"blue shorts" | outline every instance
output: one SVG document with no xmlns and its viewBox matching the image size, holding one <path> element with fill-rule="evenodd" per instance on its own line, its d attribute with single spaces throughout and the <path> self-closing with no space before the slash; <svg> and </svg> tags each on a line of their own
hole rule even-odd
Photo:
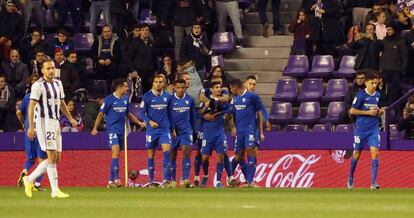
<svg viewBox="0 0 414 218">
<path fill-rule="evenodd" d="M 221 133 L 212 133 L 214 134 L 208 133 L 209 134 L 203 133 L 203 137 L 201 149 L 201 154 L 204 155 L 211 155 L 213 150 L 214 150 L 219 154 L 223 154 L 228 151 L 227 150 L 227 140 L 225 134 Z"/>
<path fill-rule="evenodd" d="M 239 152 L 244 150 L 247 148 L 249 148 L 254 147 L 258 145 L 258 139 L 257 141 L 258 136 L 258 132 L 247 132 L 245 133 L 236 135 L 235 148 L 235 152 Z"/>
<path fill-rule="evenodd" d="M 40 145 L 38 141 L 37 136 L 32 142 L 26 135 L 24 141 L 25 146 L 26 158 L 28 160 L 33 160 L 37 158 L 46 159 L 47 157 L 47 153 L 41 149 Z"/>
<path fill-rule="evenodd" d="M 359 151 L 363 149 L 364 145 L 367 145 L 371 147 L 379 148 L 380 144 L 380 135 L 378 131 L 375 131 L 375 132 L 367 134 L 361 134 L 355 133 L 354 136 L 354 142 L 353 147 L 354 145 L 354 150 Z"/>
<path fill-rule="evenodd" d="M 184 145 L 191 146 L 193 141 L 193 137 L 192 133 L 184 133 L 177 135 L 176 139 L 172 140 L 172 149 L 177 149 L 182 145 Z"/>
<path fill-rule="evenodd" d="M 156 134 L 146 135 L 146 145 L 147 149 L 155 149 L 158 145 L 165 144 L 170 144 L 171 146 L 171 136 L 169 132 L 161 132 L 163 133 Z"/>
<path fill-rule="evenodd" d="M 109 148 L 112 148 L 112 146 L 117 145 L 119 145 L 120 149 L 123 149 L 124 147 L 124 136 L 123 134 L 109 133 L 107 134 L 108 144 Z"/>
</svg>

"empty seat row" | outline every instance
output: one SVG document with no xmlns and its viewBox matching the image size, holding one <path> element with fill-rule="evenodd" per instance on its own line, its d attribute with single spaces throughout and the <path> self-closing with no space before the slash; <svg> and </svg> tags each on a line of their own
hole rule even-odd
<svg viewBox="0 0 414 218">
<path fill-rule="evenodd" d="M 334 128 L 335 133 L 336 132 L 352 132 L 353 130 L 353 126 L 349 124 L 340 124 L 335 127 L 328 124 L 317 124 L 313 126 L 312 131 L 315 132 L 332 132 Z M 303 132 L 307 131 L 307 127 L 305 125 L 299 124 L 290 124 L 286 126 L 285 131 L 292 132 Z"/>
</svg>

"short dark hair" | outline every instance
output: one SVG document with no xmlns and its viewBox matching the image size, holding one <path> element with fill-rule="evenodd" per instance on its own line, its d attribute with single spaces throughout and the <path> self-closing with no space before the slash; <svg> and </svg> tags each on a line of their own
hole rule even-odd
<svg viewBox="0 0 414 218">
<path fill-rule="evenodd" d="M 241 87 L 243 87 L 243 84 L 241 80 L 239 79 L 235 79 L 230 82 L 230 86 Z"/>
<path fill-rule="evenodd" d="M 66 55 L 67 57 L 71 55 L 72 54 L 77 54 L 77 52 L 75 50 L 71 50 L 67 52 Z"/>
<path fill-rule="evenodd" d="M 141 23 L 139 26 L 140 30 L 141 29 L 148 27 L 150 30 L 151 32 L 151 30 L 150 26 L 146 23 Z"/>
<path fill-rule="evenodd" d="M 223 85 L 219 82 L 218 81 L 214 82 L 211 82 L 210 84 L 210 88 L 212 88 L 217 85 Z"/>
<path fill-rule="evenodd" d="M 257 79 L 255 75 L 251 75 L 247 76 L 245 80 L 246 80 L 246 81 L 250 79 L 254 80 L 258 80 Z"/>
<path fill-rule="evenodd" d="M 46 52 L 42 49 L 35 49 L 35 55 L 38 53 L 44 53 Z"/>
<path fill-rule="evenodd" d="M 66 36 L 68 36 L 68 32 L 63 28 L 62 28 L 58 30 L 57 34 L 62 34 Z"/>
<path fill-rule="evenodd" d="M 177 79 L 183 79 L 184 74 L 185 75 L 189 75 L 189 73 L 184 71 L 185 72 L 182 72 L 178 74 L 177 75 Z"/>
<path fill-rule="evenodd" d="M 6 80 L 6 75 L 2 73 L 0 73 L 0 78 L 5 78 Z"/>
<path fill-rule="evenodd" d="M 113 80 L 113 81 L 112 83 L 115 90 L 119 87 L 123 86 L 124 83 L 128 81 L 125 80 L 127 79 L 120 78 Z"/>
<path fill-rule="evenodd" d="M 181 79 L 177 79 L 177 81 L 176 79 L 174 83 L 176 84 L 181 83 L 179 84 L 184 84 L 187 82 L 185 80 Z"/>
<path fill-rule="evenodd" d="M 379 75 L 376 73 L 370 72 L 366 74 L 365 77 L 365 81 L 373 80 L 375 79 L 379 79 Z"/>
</svg>

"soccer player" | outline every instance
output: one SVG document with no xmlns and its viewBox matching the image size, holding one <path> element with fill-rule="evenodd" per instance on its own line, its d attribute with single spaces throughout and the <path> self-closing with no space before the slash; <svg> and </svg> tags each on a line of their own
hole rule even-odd
<svg viewBox="0 0 414 218">
<path fill-rule="evenodd" d="M 63 86 L 60 80 L 55 79 L 55 63 L 51 60 L 47 60 L 42 65 L 42 69 L 43 77 L 37 81 L 32 85 L 28 112 L 29 127 L 27 133 L 29 139 L 34 140 L 36 136 L 42 150 L 47 152 L 47 160 L 42 161 L 32 173 L 28 176 L 23 177 L 25 192 L 27 197 L 32 197 L 32 190 L 34 180 L 47 171 L 52 193 L 51 194 L 51 198 L 65 198 L 70 196 L 62 192 L 58 187 L 58 175 L 56 167 L 61 155 L 62 149 L 62 140 L 59 121 L 61 110 L 68 119 L 74 128 L 78 124 L 71 115 L 64 100 L 65 94 L 64 96 Z"/>
<path fill-rule="evenodd" d="M 354 150 L 350 168 L 350 172 L 347 185 L 348 189 L 353 189 L 354 181 L 354 173 L 364 145 L 368 145 L 370 147 L 372 162 L 372 167 L 371 171 L 372 175 L 371 185 L 371 189 L 378 189 L 381 187 L 376 183 L 379 161 L 378 163 L 380 141 L 379 118 L 378 116 L 385 112 L 377 106 L 380 98 L 380 93 L 376 91 L 379 80 L 379 76 L 373 73 L 366 74 L 365 82 L 366 88 L 357 93 L 356 97 L 354 98 L 352 106 L 350 110 L 351 115 L 356 115 L 356 127 L 354 133 Z"/>
<path fill-rule="evenodd" d="M 203 120 L 201 128 L 203 132 L 203 137 L 201 150 L 203 170 L 204 176 L 202 180 L 201 187 L 205 187 L 208 180 L 209 157 L 214 149 L 217 155 L 217 159 L 216 174 L 217 174 L 216 181 L 217 181 L 216 186 L 218 188 L 223 188 L 221 181 L 224 164 L 224 157 L 227 150 L 227 142 L 224 130 L 224 115 L 232 111 L 228 102 L 222 103 L 217 100 L 221 96 L 222 90 L 222 86 L 220 82 L 211 82 L 209 87 L 213 90 L 210 96 L 209 95 L 210 100 L 208 106 L 206 106 L 204 111 Z M 228 175 L 232 181 L 232 174 Z M 228 183 L 232 184 L 235 182 L 231 181 Z"/>
<path fill-rule="evenodd" d="M 24 166 L 24 168 L 21 173 L 17 183 L 19 188 L 24 186 L 23 181 L 23 177 L 27 175 L 31 167 L 36 163 L 36 159 L 38 159 L 38 163 L 40 163 L 47 158 L 46 152 L 41 150 L 39 143 L 37 138 L 30 140 L 27 135 L 25 135 L 24 142 L 25 145 L 26 159 Z M 16 115 L 21 123 L 25 128 L 26 134 L 29 126 L 28 112 L 27 112 L 30 100 L 30 87 L 26 95 L 25 95 L 19 108 L 16 112 Z M 33 190 L 38 191 L 46 191 L 42 188 L 40 183 L 43 175 L 42 173 L 35 181 Z M 33 75 L 29 78 L 30 86 L 38 80 L 38 75 Z"/>
<path fill-rule="evenodd" d="M 256 169 L 257 157 L 257 149 L 255 148 L 258 140 L 263 141 L 265 137 L 263 133 L 263 115 L 262 111 L 265 110 L 262 102 L 259 96 L 252 92 L 247 91 L 243 86 L 241 80 L 237 79 L 230 82 L 230 88 L 231 92 L 234 96 L 231 103 L 232 104 L 236 133 L 236 146 L 235 150 L 239 158 L 242 157 L 245 150 L 247 154 L 247 163 L 245 175 L 248 187 L 252 187 L 254 184 L 254 177 Z M 258 122 L 256 122 L 256 116 L 258 113 Z M 258 128 L 258 134 L 256 133 Z"/>
<path fill-rule="evenodd" d="M 168 108 L 172 119 L 171 128 L 172 126 L 172 137 L 173 139 L 171 155 L 170 171 L 172 184 L 172 188 L 176 186 L 176 165 L 177 149 L 181 146 L 183 154 L 182 166 L 182 170 L 183 174 L 182 176 L 183 184 L 186 189 L 192 187 L 189 181 L 189 177 L 191 165 L 191 146 L 193 143 L 193 138 L 195 135 L 195 129 L 196 115 L 195 104 L 194 99 L 185 93 L 186 87 L 186 81 L 179 79 L 175 81 L 174 88 L 175 92 L 174 92 L 172 97 Z"/>
<path fill-rule="evenodd" d="M 171 122 L 168 110 L 168 106 L 171 96 L 170 94 L 164 91 L 165 81 L 164 77 L 159 74 L 154 77 L 152 89 L 148 92 L 144 94 L 140 107 L 141 107 L 140 116 L 145 122 L 147 127 L 146 132 L 146 144 L 148 155 L 148 169 L 150 182 L 150 186 L 152 187 L 156 186 L 154 175 L 155 166 L 154 162 L 155 152 L 155 148 L 159 145 L 161 145 L 163 152 L 163 187 L 167 188 L 170 187 L 170 177 L 171 147 L 171 133 L 170 135 Z"/>
<path fill-rule="evenodd" d="M 125 79 L 117 79 L 112 82 L 115 88 L 114 93 L 110 95 L 105 98 L 94 124 L 91 134 L 95 136 L 98 132 L 98 127 L 101 122 L 102 118 L 105 116 L 108 145 L 112 151 L 112 158 L 110 166 L 110 174 L 107 187 L 110 188 L 118 188 L 123 186 L 119 178 L 119 157 L 120 151 L 124 146 L 125 122 L 127 118 L 140 126 L 144 126 L 144 123 L 140 122 L 133 114 L 129 113 L 129 98 L 126 93 L 128 92 L 128 85 Z"/>
</svg>

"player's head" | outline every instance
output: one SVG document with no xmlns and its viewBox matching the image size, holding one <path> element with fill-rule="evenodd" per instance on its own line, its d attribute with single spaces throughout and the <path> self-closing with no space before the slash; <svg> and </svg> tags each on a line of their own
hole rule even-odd
<svg viewBox="0 0 414 218">
<path fill-rule="evenodd" d="M 246 89 L 251 92 L 255 92 L 257 81 L 256 77 L 254 75 L 250 75 L 248 76 L 247 76 L 244 84 Z"/>
<path fill-rule="evenodd" d="M 126 95 L 128 92 L 129 87 L 128 86 L 126 79 L 118 78 L 120 79 L 115 79 L 112 83 L 116 93 L 120 94 L 121 95 Z"/>
<path fill-rule="evenodd" d="M 179 74 L 178 73 L 177 79 L 181 79 L 185 81 L 186 82 L 186 86 L 188 89 L 191 85 L 191 78 L 188 72 L 183 72 Z"/>
<path fill-rule="evenodd" d="M 178 96 L 183 96 L 187 88 L 186 85 L 186 81 L 182 79 L 177 79 L 174 84 L 174 89 Z"/>
<path fill-rule="evenodd" d="M 379 82 L 379 78 L 378 74 L 374 73 L 367 73 L 365 77 L 365 83 L 366 89 L 370 92 L 374 92 L 377 88 Z"/>
<path fill-rule="evenodd" d="M 44 79 L 49 80 L 53 80 L 55 77 L 55 64 L 53 60 L 49 59 L 43 62 L 41 70 L 43 74 Z"/>
<path fill-rule="evenodd" d="M 238 95 L 242 92 L 243 88 L 243 84 L 241 80 L 239 79 L 235 79 L 230 82 L 230 90 L 233 95 Z"/>
<path fill-rule="evenodd" d="M 219 82 L 211 82 L 210 85 L 210 89 L 212 90 L 212 94 L 215 96 L 220 96 L 222 92 L 222 84 Z"/>
<path fill-rule="evenodd" d="M 153 87 L 152 87 L 154 90 L 159 92 L 163 90 L 165 85 L 165 77 L 164 77 L 160 74 L 159 74 L 155 76 L 153 80 Z"/>
<path fill-rule="evenodd" d="M 4 74 L 0 74 L 0 89 L 3 89 L 5 87 L 6 83 L 6 76 Z"/>
</svg>

